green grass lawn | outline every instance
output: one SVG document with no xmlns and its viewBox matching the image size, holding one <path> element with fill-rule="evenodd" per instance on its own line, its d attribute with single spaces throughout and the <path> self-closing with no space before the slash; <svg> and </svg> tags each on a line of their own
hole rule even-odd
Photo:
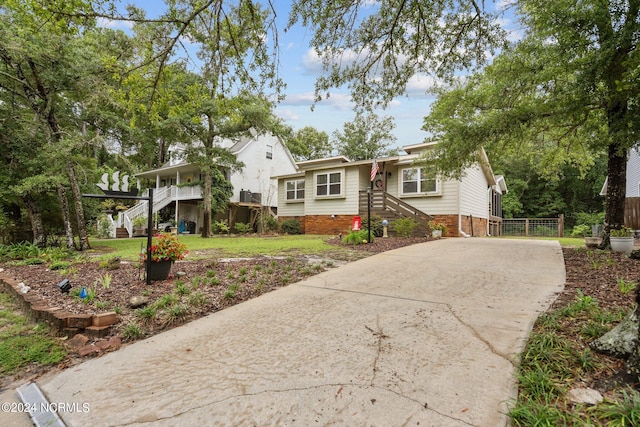
<svg viewBox="0 0 640 427">
<path fill-rule="evenodd" d="M 290 252 L 306 254 L 322 253 L 331 250 L 339 250 L 339 248 L 327 243 L 328 236 L 310 235 L 298 235 L 259 237 L 251 236 L 247 237 L 233 236 L 217 236 L 206 239 L 196 235 L 183 235 L 179 238 L 187 247 L 190 252 L 189 258 L 194 259 L 198 257 L 197 251 L 206 250 L 216 250 L 220 255 L 232 257 L 238 256 L 275 255 Z M 129 239 L 113 239 L 91 240 L 92 249 L 99 254 L 99 258 L 104 259 L 118 256 L 128 260 L 138 260 L 141 252 L 146 246 L 147 238 L 131 238 Z"/>
<path fill-rule="evenodd" d="M 522 236 L 523 237 L 515 236 L 505 236 L 501 238 L 515 239 L 538 240 L 546 240 L 559 241 L 560 245 L 564 247 L 578 247 L 586 245 L 583 238 L 559 237 L 542 237 L 530 236 L 526 237 Z"/>
<path fill-rule="evenodd" d="M 0 292 L 0 378 L 13 374 L 31 364 L 43 366 L 54 365 L 63 360 L 67 353 L 66 349 L 61 345 L 59 340 L 52 335 L 47 325 L 33 322 L 16 309 L 15 300 L 5 292 Z"/>
</svg>

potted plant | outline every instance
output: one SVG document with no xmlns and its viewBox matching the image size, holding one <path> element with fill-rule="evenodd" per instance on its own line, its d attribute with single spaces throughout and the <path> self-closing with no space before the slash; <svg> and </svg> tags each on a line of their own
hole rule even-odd
<svg viewBox="0 0 640 427">
<path fill-rule="evenodd" d="M 184 259 L 188 251 L 186 246 L 180 241 L 178 237 L 169 233 L 162 233 L 153 239 L 150 259 L 151 263 L 149 276 L 151 280 L 165 280 L 168 276 L 173 262 Z M 149 257 L 145 256 L 145 262 L 149 262 Z"/>
<path fill-rule="evenodd" d="M 623 227 L 619 229 L 610 229 L 610 238 L 611 248 L 613 252 L 632 253 L 634 245 L 634 241 L 633 230 L 627 227 Z"/>
<path fill-rule="evenodd" d="M 583 237 L 585 241 L 586 248 L 596 248 L 600 243 L 600 238 L 592 235 L 592 227 L 585 224 L 577 224 L 573 229 L 571 233 L 572 237 Z"/>
<path fill-rule="evenodd" d="M 428 224 L 433 238 L 438 239 L 442 237 L 443 236 L 447 236 L 448 234 L 448 228 L 445 223 L 439 222 L 434 221 L 436 220 L 432 220 L 428 222 Z"/>
<path fill-rule="evenodd" d="M 133 219 L 134 233 L 135 236 L 142 236 L 144 233 L 144 227 L 147 223 L 147 217 L 145 216 L 138 216 Z"/>
</svg>

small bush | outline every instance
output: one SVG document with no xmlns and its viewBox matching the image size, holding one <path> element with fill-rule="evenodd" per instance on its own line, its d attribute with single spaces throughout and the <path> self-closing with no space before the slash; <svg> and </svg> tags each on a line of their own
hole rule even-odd
<svg viewBox="0 0 640 427">
<path fill-rule="evenodd" d="M 246 223 L 239 222 L 235 222 L 234 229 L 240 234 L 245 234 L 249 233 L 250 230 L 251 232 L 251 225 Z"/>
<path fill-rule="evenodd" d="M 342 242 L 344 244 L 350 244 L 357 245 L 368 242 L 368 230 L 361 230 L 359 231 L 354 231 L 343 237 Z M 373 232 L 371 235 L 371 242 L 373 243 L 375 239 Z"/>
<path fill-rule="evenodd" d="M 372 215 L 370 220 L 371 226 L 371 231 L 373 236 L 378 237 L 383 237 L 383 228 L 382 221 L 383 221 L 382 217 L 376 215 Z M 369 220 L 368 216 L 362 219 L 362 226 L 364 230 L 368 230 Z"/>
<path fill-rule="evenodd" d="M 400 218 L 395 220 L 392 224 L 395 231 L 400 237 L 410 237 L 415 229 L 418 225 L 415 219 L 411 218 Z"/>
<path fill-rule="evenodd" d="M 301 229 L 300 223 L 298 220 L 292 219 L 288 219 L 283 221 L 280 225 L 280 228 L 283 233 L 290 234 L 301 234 L 300 228 Z"/>
<path fill-rule="evenodd" d="M 52 270 L 64 270 L 68 269 L 71 265 L 71 262 L 65 261 L 55 261 L 50 264 L 49 269 Z"/>
<path fill-rule="evenodd" d="M 213 225 L 212 226 L 214 232 L 217 233 L 221 234 L 226 233 L 224 234 L 229 234 L 230 228 L 227 220 L 222 220 L 218 221 L 215 221 Z"/>
</svg>

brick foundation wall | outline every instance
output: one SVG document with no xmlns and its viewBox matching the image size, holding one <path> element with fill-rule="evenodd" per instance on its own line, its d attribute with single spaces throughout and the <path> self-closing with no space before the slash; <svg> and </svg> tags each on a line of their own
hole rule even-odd
<svg viewBox="0 0 640 427">
<path fill-rule="evenodd" d="M 482 237 L 487 236 L 487 219 L 473 217 L 473 237 Z M 467 235 L 472 235 L 471 217 L 467 216 L 462 216 L 462 229 Z"/>
<path fill-rule="evenodd" d="M 348 234 L 351 230 L 353 216 L 345 215 L 336 215 L 333 218 L 329 215 L 307 215 L 305 218 L 305 229 L 307 234 L 334 235 L 341 233 Z"/>
</svg>

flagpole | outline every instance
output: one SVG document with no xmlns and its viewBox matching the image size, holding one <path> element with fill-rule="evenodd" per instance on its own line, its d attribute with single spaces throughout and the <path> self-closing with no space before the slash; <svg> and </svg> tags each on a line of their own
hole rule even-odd
<svg viewBox="0 0 640 427">
<path fill-rule="evenodd" d="M 368 243 L 371 243 L 371 197 L 373 189 L 373 181 L 371 181 L 370 184 L 370 188 L 368 192 L 368 210 L 367 214 L 368 222 L 367 226 L 368 228 Z"/>
</svg>

